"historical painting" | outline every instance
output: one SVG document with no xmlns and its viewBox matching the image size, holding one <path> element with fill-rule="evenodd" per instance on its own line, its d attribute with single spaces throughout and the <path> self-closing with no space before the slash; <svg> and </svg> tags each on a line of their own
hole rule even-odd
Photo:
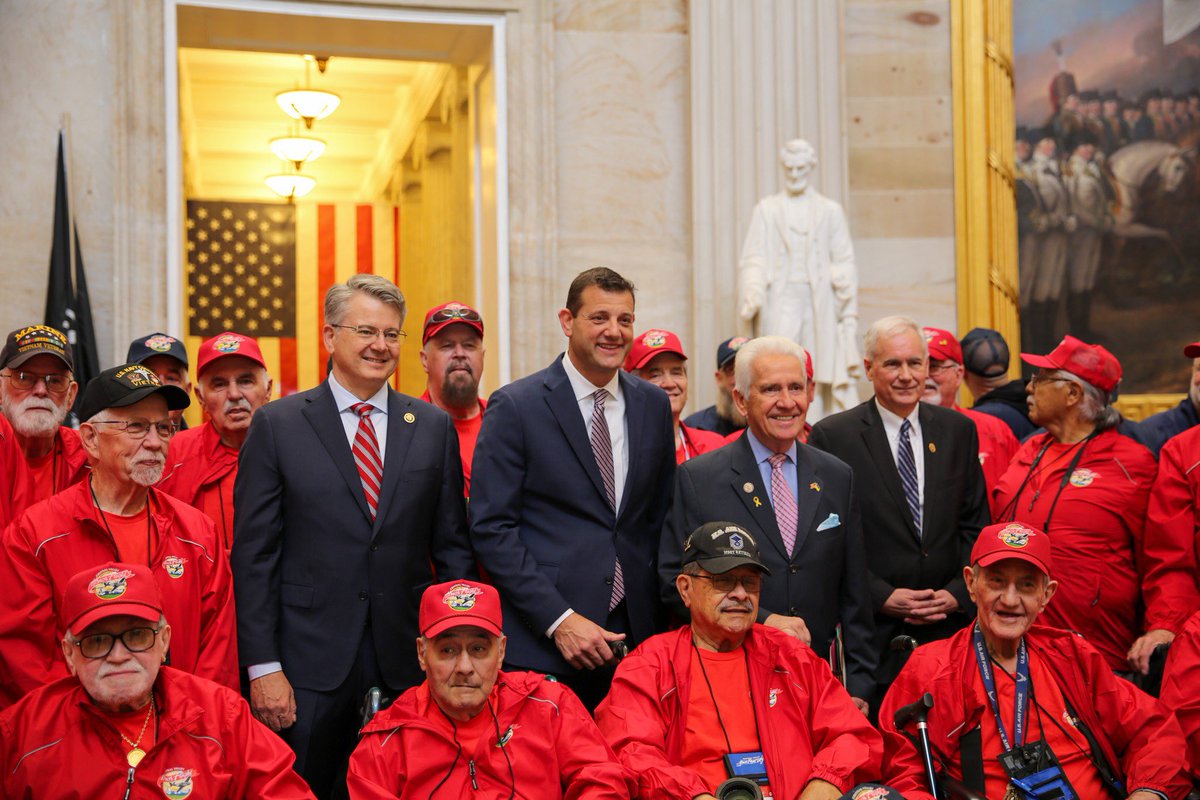
<svg viewBox="0 0 1200 800">
<path fill-rule="evenodd" d="M 1200 3 L 1179 0 L 1014 0 L 1015 144 L 1022 350 L 1047 353 L 1065 333 L 1109 347 L 1124 367 L 1123 393 L 1182 392 L 1186 365 L 1180 348 L 1200 336 L 1200 174 L 1196 156 L 1200 133 Z"/>
</svg>

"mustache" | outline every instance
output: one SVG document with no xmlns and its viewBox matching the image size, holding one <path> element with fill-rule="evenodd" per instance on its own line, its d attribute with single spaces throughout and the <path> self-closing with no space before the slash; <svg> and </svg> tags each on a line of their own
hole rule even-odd
<svg viewBox="0 0 1200 800">
<path fill-rule="evenodd" d="M 445 369 L 445 373 L 448 377 L 451 372 L 458 370 L 465 370 L 469 375 L 474 375 L 473 368 L 468 359 L 462 358 L 463 359 L 453 358 L 447 365 Z"/>
<path fill-rule="evenodd" d="M 753 604 L 749 599 L 745 601 L 727 601 L 721 604 L 718 610 L 723 611 L 737 610 L 754 611 Z"/>
<path fill-rule="evenodd" d="M 244 398 L 240 398 L 235 400 L 227 400 L 223 410 L 225 414 L 236 410 L 244 410 L 248 412 L 253 410 L 248 400 Z"/>
</svg>

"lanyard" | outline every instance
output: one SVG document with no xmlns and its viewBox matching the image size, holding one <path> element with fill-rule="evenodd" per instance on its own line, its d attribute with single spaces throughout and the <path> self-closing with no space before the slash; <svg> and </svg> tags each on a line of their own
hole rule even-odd
<svg viewBox="0 0 1200 800">
<path fill-rule="evenodd" d="M 981 630 L 976 622 L 973 634 L 975 652 L 981 676 L 991 709 L 994 714 L 1000 738 L 1006 752 L 1023 744 L 1031 683 L 1029 671 L 1029 660 L 1026 645 L 1023 638 L 1018 649 L 1016 671 L 1015 675 L 1014 720 L 1013 740 L 1010 742 L 1002 720 L 998 705 L 998 696 L 991 662 Z"/>
</svg>

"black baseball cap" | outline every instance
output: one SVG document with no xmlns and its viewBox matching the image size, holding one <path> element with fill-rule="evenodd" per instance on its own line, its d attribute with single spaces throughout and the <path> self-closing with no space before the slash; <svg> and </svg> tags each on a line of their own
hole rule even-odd
<svg viewBox="0 0 1200 800">
<path fill-rule="evenodd" d="M 53 355 L 63 361 L 68 370 L 73 370 L 72 348 L 66 335 L 57 329 L 43 325 L 29 325 L 10 332 L 0 354 L 0 368 L 6 367 L 15 368 L 19 367 L 32 358 L 41 354 Z"/>
<path fill-rule="evenodd" d="M 700 526 L 689 535 L 684 543 L 682 564 L 696 563 L 701 567 L 714 574 L 720 574 L 741 566 L 754 566 L 767 575 L 771 574 L 769 569 L 762 563 L 755 539 L 747 530 L 732 522 L 711 522 Z"/>
<path fill-rule="evenodd" d="M 169 410 L 181 410 L 190 406 L 190 397 L 181 387 L 162 384 L 155 372 L 140 364 L 124 364 L 104 371 L 88 382 L 80 402 L 79 419 L 86 421 L 105 409 L 130 406 L 153 394 L 161 394 L 166 401 Z"/>
<path fill-rule="evenodd" d="M 127 364 L 142 364 L 147 359 L 154 356 L 163 355 L 173 357 L 188 366 L 188 356 L 186 348 L 181 340 L 161 332 L 155 332 L 134 340 L 129 347 L 126 360 Z"/>
<path fill-rule="evenodd" d="M 998 331 L 986 328 L 976 327 L 966 334 L 960 341 L 963 355 L 963 366 L 966 371 L 985 378 L 996 377 L 1008 371 L 1010 360 L 1010 352 L 1004 337 Z"/>
<path fill-rule="evenodd" d="M 728 339 L 720 343 L 717 352 L 717 368 L 722 369 L 735 358 L 738 350 L 749 340 L 748 337 L 736 336 Z"/>
</svg>

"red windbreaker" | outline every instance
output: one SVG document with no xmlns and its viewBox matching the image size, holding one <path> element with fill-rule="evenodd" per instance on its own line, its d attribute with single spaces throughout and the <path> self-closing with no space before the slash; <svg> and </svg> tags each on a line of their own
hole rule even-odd
<svg viewBox="0 0 1200 800">
<path fill-rule="evenodd" d="M 1200 427 L 1194 427 L 1168 440 L 1160 451 L 1158 473 L 1150 495 L 1147 513 L 1146 536 L 1148 547 L 1154 546 L 1154 557 L 1147 560 L 1145 595 L 1147 607 L 1146 626 L 1147 630 L 1159 628 L 1178 632 L 1191 614 L 1200 609 Z"/>
<path fill-rule="evenodd" d="M 153 689 L 157 712 L 153 746 L 144 746 L 146 755 L 134 772 L 131 798 L 163 797 L 202 800 L 257 798 L 284 800 L 315 798 L 304 782 L 293 770 L 294 754 L 280 738 L 252 717 L 248 704 L 236 693 L 218 684 L 163 666 Z M 0 716 L 0 796 L 12 800 L 47 798 L 121 798 L 127 787 L 129 768 L 124 757 L 129 748 L 107 717 L 94 706 L 76 678 L 69 677 L 35 690 Z"/>
<path fill-rule="evenodd" d="M 681 443 L 677 438 L 676 445 L 676 463 L 681 464 L 696 456 L 722 447 L 728 443 L 726 438 L 714 432 L 695 428 L 691 428 L 681 423 L 679 427 L 683 438 Z"/>
<path fill-rule="evenodd" d="M 156 488 L 194 507 L 199 507 L 199 497 L 202 491 L 212 486 L 222 496 L 222 484 L 231 486 L 236 478 L 238 454 L 222 444 L 213 423 L 209 421 L 199 427 L 182 431 L 171 439 L 167 460 L 167 467 Z M 223 547 L 227 553 L 232 544 L 233 524 L 232 513 L 226 513 L 223 518 L 213 520 L 220 534 Z M 226 509 L 222 501 L 222 513 Z"/>
<path fill-rule="evenodd" d="M 844 792 L 864 781 L 880 781 L 882 746 L 879 732 L 872 727 L 821 659 L 799 641 L 776 630 L 756 623 L 744 641 L 751 693 L 770 786 L 776 798 L 798 798 L 811 779 L 825 780 Z M 610 692 L 596 710 L 597 723 L 622 764 L 636 776 L 640 800 L 676 800 L 714 791 L 697 774 L 681 765 L 688 700 L 690 696 L 692 632 L 687 626 L 646 640 L 618 665 Z"/>
<path fill-rule="evenodd" d="M 963 409 L 955 404 L 954 408 L 964 414 L 975 423 L 979 439 L 979 458 L 990 501 L 993 492 L 1021 445 L 1008 425 L 997 417 L 970 409 Z M 993 507 L 991 511 L 994 517 L 997 509 Z"/>
<path fill-rule="evenodd" d="M 1039 530 L 1046 530 L 1045 523 L 1053 507 L 1049 531 L 1053 562 L 1053 577 L 1060 584 L 1053 601 L 1042 615 L 1046 624 L 1080 633 L 1103 654 L 1112 670 L 1129 670 L 1127 651 L 1143 631 L 1140 602 L 1147 565 L 1160 557 L 1156 536 L 1143 537 L 1147 503 L 1158 465 L 1147 448 L 1111 428 L 1081 445 L 1084 453 L 1071 476 L 1063 480 L 1077 450 L 1054 460 L 1047 454 L 1037 466 L 1033 479 L 1029 479 L 1032 462 L 1050 439 L 1050 433 L 1032 437 L 1020 449 L 992 495 L 997 521 L 1018 521 Z M 1149 618 L 1162 611 L 1151 608 Z"/>
<path fill-rule="evenodd" d="M 67 675 L 59 644 L 63 633 L 58 624 L 58 607 L 66 583 L 79 571 L 121 558 L 92 501 L 89 483 L 84 481 L 32 507 L 3 532 L 2 542 L 6 557 L 0 559 L 0 584 L 6 588 L 0 600 L 0 707 L 8 706 L 33 689 Z M 151 566 L 162 594 L 164 614 L 174 630 L 169 655 L 171 665 L 236 689 L 238 685 L 235 615 L 231 571 L 218 542 L 215 526 L 202 512 L 151 488 L 149 499 L 156 539 Z"/>
<path fill-rule="evenodd" d="M 426 716 L 432 701 L 427 682 L 408 690 L 393 705 L 377 714 L 368 724 L 349 762 L 348 785 L 351 800 L 384 800 L 392 798 L 418 798 L 437 797 L 495 800 L 508 799 L 511 790 L 525 800 L 616 800 L 630 797 L 633 781 L 620 766 L 582 704 L 569 689 L 538 674 L 523 672 L 500 673 L 494 695 L 496 724 L 500 737 L 485 735 L 478 740 L 474 753 L 458 753 L 459 747 L 443 727 L 432 724 Z"/>
<path fill-rule="evenodd" d="M 1200 782 L 1200 613 L 1192 615 L 1184 624 L 1170 647 L 1159 698 L 1163 708 L 1172 711 L 1187 740 L 1190 764 L 1193 777 Z"/>
<path fill-rule="evenodd" d="M 1159 791 L 1171 798 L 1183 797 L 1190 787 L 1185 761 L 1185 746 L 1179 726 L 1159 703 L 1124 680 L 1113 675 L 1101 654 L 1078 635 L 1037 625 L 1024 636 L 1027 645 L 1053 674 L 1059 689 L 1096 738 L 1107 761 L 1117 770 L 1130 794 L 1138 788 Z M 921 757 L 913 743 L 894 729 L 895 710 L 931 692 L 935 703 L 928 716 L 929 736 L 936 761 L 940 761 L 952 778 L 962 779 L 959 739 L 962 735 L 979 728 L 983 715 L 992 713 L 979 700 L 972 686 L 978 667 L 972 643 L 974 626 L 968 626 L 947 639 L 918 647 L 892 685 L 880 707 L 879 719 L 884 735 L 890 769 L 903 772 L 921 768 Z M 927 791 L 900 789 L 908 800 L 929 800 Z"/>
<path fill-rule="evenodd" d="M 0 525 L 6 526 L 24 511 L 30 501 L 29 496 L 30 486 L 25 458 L 14 432 L 6 417 L 0 414 L 0 474 L 5 482 L 0 494 Z"/>
</svg>

